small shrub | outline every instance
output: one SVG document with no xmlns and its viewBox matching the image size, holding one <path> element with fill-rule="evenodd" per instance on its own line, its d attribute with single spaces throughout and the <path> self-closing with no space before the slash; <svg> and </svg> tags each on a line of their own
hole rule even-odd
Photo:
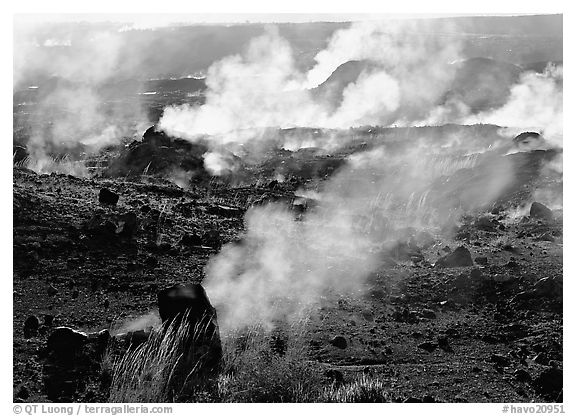
<svg viewBox="0 0 576 416">
<path fill-rule="evenodd" d="M 333 385 L 325 389 L 319 400 L 321 402 L 354 403 L 383 403 L 391 401 L 386 391 L 386 387 L 383 381 L 379 379 L 370 377 L 364 375 L 350 384 L 338 385 Z"/>
</svg>

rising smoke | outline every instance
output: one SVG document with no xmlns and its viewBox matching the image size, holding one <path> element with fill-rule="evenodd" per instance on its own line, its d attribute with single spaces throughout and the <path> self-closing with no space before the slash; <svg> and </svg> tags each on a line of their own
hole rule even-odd
<svg viewBox="0 0 576 416">
<path fill-rule="evenodd" d="M 264 323 L 270 327 L 279 321 L 296 321 L 327 293 L 346 294 L 362 292 L 366 279 L 384 263 L 389 250 L 405 238 L 407 229 L 428 230 L 437 235 L 447 224 L 456 224 L 463 212 L 489 206 L 509 184 L 514 175 L 513 167 L 507 160 L 498 158 L 492 169 L 476 186 L 463 189 L 442 188 L 429 192 L 440 179 L 459 170 L 475 166 L 478 156 L 462 156 L 470 148 L 457 142 L 431 143 L 424 138 L 414 141 L 412 148 L 392 149 L 384 147 L 351 156 L 343 169 L 324 184 L 323 189 L 315 195 L 317 206 L 300 219 L 285 206 L 274 204 L 251 208 L 245 216 L 246 232 L 242 242 L 226 245 L 207 267 L 204 284 L 219 312 L 223 330 Z M 460 199 L 445 198 L 454 191 L 459 191 Z"/>
<path fill-rule="evenodd" d="M 317 206 L 300 219 L 281 203 L 251 208 L 245 216 L 246 231 L 242 242 L 226 245 L 207 267 L 205 285 L 220 314 L 223 330 L 263 323 L 272 326 L 279 320 L 296 320 L 327 292 L 348 293 L 361 289 L 368 276 L 381 266 L 388 249 L 404 239 L 406 227 L 429 230 L 434 234 L 460 220 L 461 214 L 490 206 L 514 179 L 514 166 L 496 151 L 509 145 L 502 136 L 472 137 L 463 134 L 449 134 L 436 141 L 417 136 L 399 150 L 387 145 L 367 152 L 350 156 L 345 167 L 323 185 L 323 189 L 315 195 Z M 458 39 L 415 35 L 415 25 L 371 23 L 357 23 L 335 34 L 325 49 L 316 55 L 316 63 L 307 73 L 296 70 L 290 45 L 273 29 L 253 41 L 242 55 L 234 55 L 213 65 L 208 72 L 206 104 L 198 106 L 175 106 L 165 109 L 160 125 L 167 133 L 194 141 L 208 135 L 214 149 L 205 155 L 205 163 L 213 174 L 233 170 L 218 148 L 234 149 L 234 145 L 261 143 L 277 140 L 268 128 L 310 127 L 342 129 L 370 124 L 384 126 L 401 125 L 459 123 L 498 123 L 505 126 L 524 127 L 527 119 L 561 144 L 561 70 L 548 70 L 543 74 L 527 73 L 511 88 L 509 100 L 500 108 L 476 114 L 461 101 L 442 102 L 454 74 L 447 64 L 457 59 L 460 47 Z M 341 65 L 352 60 L 371 61 L 355 80 L 343 88 L 341 100 L 335 107 L 313 93 Z M 481 158 L 491 166 L 474 185 L 456 189 L 446 179 L 450 174 L 476 166 Z M 311 136 L 287 139 L 285 146 L 293 150 L 309 146 L 335 145 L 333 140 L 319 141 Z M 546 112 L 538 113 L 539 105 L 546 107 Z M 487 150 L 496 152 L 478 156 Z"/>
<path fill-rule="evenodd" d="M 63 164 L 58 162 L 57 155 L 68 154 L 65 160 L 73 161 L 78 152 L 90 154 L 108 145 L 118 144 L 121 139 L 141 133 L 148 122 L 136 97 L 130 102 L 126 101 L 120 102 L 111 98 L 110 91 L 119 80 L 119 76 L 130 63 L 122 60 L 125 41 L 114 29 L 97 27 L 90 30 L 73 30 L 73 26 L 61 26 L 45 23 L 29 24 L 16 25 L 14 41 L 14 91 L 27 91 L 31 101 L 24 102 L 18 115 L 24 118 L 27 129 L 25 142 L 28 152 L 27 167 L 40 172 L 61 171 L 78 175 L 88 174 L 82 164 L 74 163 Z M 30 86 L 31 81 L 40 83 Z"/>
</svg>

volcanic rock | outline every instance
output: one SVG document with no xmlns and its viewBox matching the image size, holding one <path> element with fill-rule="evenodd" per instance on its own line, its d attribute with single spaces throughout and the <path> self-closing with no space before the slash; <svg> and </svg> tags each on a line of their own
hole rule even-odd
<svg viewBox="0 0 576 416">
<path fill-rule="evenodd" d="M 16 396 L 17 396 L 17 398 L 25 400 L 29 398 L 30 396 L 30 394 L 26 386 L 21 386 Z"/>
<path fill-rule="evenodd" d="M 529 372 L 523 369 L 519 369 L 515 371 L 514 374 L 515 379 L 521 382 L 529 382 L 533 379 L 532 378 Z"/>
<path fill-rule="evenodd" d="M 536 295 L 543 296 L 549 296 L 562 295 L 562 287 L 558 280 L 551 277 L 547 277 L 539 280 L 534 284 L 533 288 Z"/>
<path fill-rule="evenodd" d="M 453 352 L 453 350 L 449 342 L 449 339 L 446 337 L 438 337 L 438 346 L 443 350 L 447 352 Z"/>
<path fill-rule="evenodd" d="M 506 367 L 510 365 L 510 360 L 507 356 L 500 354 L 492 354 L 490 358 L 493 363 L 497 366 L 502 367 Z"/>
<path fill-rule="evenodd" d="M 40 323 L 37 317 L 33 315 L 31 315 L 25 320 L 24 325 L 24 334 L 25 338 L 29 338 L 34 336 L 37 335 Z"/>
<path fill-rule="evenodd" d="M 85 333 L 66 327 L 57 327 L 48 338 L 47 342 L 47 346 L 49 350 L 54 352 L 59 355 L 64 355 L 77 352 L 85 345 L 88 338 Z"/>
<path fill-rule="evenodd" d="M 49 296 L 53 296 L 57 294 L 58 292 L 58 291 L 51 283 L 48 287 L 47 292 Z"/>
<path fill-rule="evenodd" d="M 45 314 L 47 315 L 44 315 L 44 325 L 47 326 L 52 326 L 54 321 L 54 316 L 49 314 Z"/>
<path fill-rule="evenodd" d="M 429 309 L 423 309 L 422 312 L 422 316 L 425 318 L 430 319 L 434 319 L 436 318 L 436 314 L 433 310 Z"/>
<path fill-rule="evenodd" d="M 530 209 L 530 217 L 533 218 L 538 219 L 542 219 L 548 221 L 553 219 L 553 214 L 551 210 L 549 208 L 542 204 L 538 202 L 533 202 Z"/>
<path fill-rule="evenodd" d="M 422 349 L 430 353 L 432 353 L 438 346 L 439 345 L 433 342 L 427 341 L 418 345 L 418 348 Z"/>
<path fill-rule="evenodd" d="M 119 195 L 117 193 L 113 192 L 106 188 L 102 188 L 99 193 L 99 197 L 98 199 L 100 203 L 104 204 L 115 205 L 117 204 L 119 199 Z"/>
<path fill-rule="evenodd" d="M 346 339 L 342 336 L 335 336 L 330 340 L 330 344 L 340 349 L 344 349 L 347 348 L 347 343 Z"/>
<path fill-rule="evenodd" d="M 222 350 L 217 320 L 216 311 L 211 304 L 203 287 L 199 284 L 187 284 L 174 286 L 163 290 L 158 293 L 158 299 L 159 313 L 165 328 L 177 328 L 182 325 L 186 325 L 184 339 L 184 349 L 186 353 L 181 370 L 189 372 L 195 365 L 201 371 L 212 373 L 218 371 L 222 355 Z"/>
<path fill-rule="evenodd" d="M 469 250 L 463 246 L 458 246 L 453 252 L 442 257 L 436 262 L 436 266 L 441 267 L 449 268 L 456 267 L 463 267 L 472 266 L 473 264 L 472 258 Z"/>
<path fill-rule="evenodd" d="M 534 381 L 533 385 L 538 393 L 552 400 L 557 401 L 561 401 L 559 397 L 561 395 L 563 388 L 563 370 L 556 368 L 548 368 L 543 371 Z"/>
</svg>

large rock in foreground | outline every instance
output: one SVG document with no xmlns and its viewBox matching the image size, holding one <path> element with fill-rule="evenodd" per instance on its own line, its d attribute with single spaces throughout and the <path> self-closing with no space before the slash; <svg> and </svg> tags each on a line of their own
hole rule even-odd
<svg viewBox="0 0 576 416">
<path fill-rule="evenodd" d="M 193 368 L 197 371 L 207 373 L 214 373 L 218 371 L 222 355 L 222 351 L 216 312 L 209 300 L 203 287 L 199 284 L 188 284 L 170 287 L 159 292 L 158 297 L 159 314 L 167 330 L 171 327 L 181 332 L 182 336 L 181 343 L 183 350 L 184 357 L 182 365 L 182 370 L 187 373 Z"/>
<path fill-rule="evenodd" d="M 470 251 L 463 246 L 459 246 L 451 253 L 447 255 L 442 257 L 436 262 L 436 266 L 449 268 L 456 267 L 465 267 L 474 265 Z"/>
<path fill-rule="evenodd" d="M 533 202 L 530 209 L 530 217 L 533 218 L 538 219 L 542 219 L 548 221 L 553 219 L 553 213 L 549 208 L 542 204 L 538 202 Z"/>
</svg>

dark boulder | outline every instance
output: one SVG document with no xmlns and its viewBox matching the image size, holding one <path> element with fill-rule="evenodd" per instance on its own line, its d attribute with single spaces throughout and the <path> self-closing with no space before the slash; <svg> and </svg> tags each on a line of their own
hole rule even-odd
<svg viewBox="0 0 576 416">
<path fill-rule="evenodd" d="M 419 348 L 430 353 L 432 353 L 438 346 L 439 345 L 435 343 L 430 341 L 426 341 L 418 345 L 418 349 Z"/>
<path fill-rule="evenodd" d="M 530 374 L 527 370 L 523 369 L 517 369 L 513 374 L 515 379 L 521 382 L 529 382 L 533 379 L 532 378 Z"/>
<path fill-rule="evenodd" d="M 330 344 L 340 349 L 346 349 L 347 347 L 347 343 L 346 339 L 342 336 L 335 336 L 330 340 Z"/>
<path fill-rule="evenodd" d="M 539 280 L 534 284 L 533 289 L 536 295 L 545 297 L 562 296 L 562 290 L 563 292 L 562 284 L 559 280 L 551 277 L 546 277 Z"/>
<path fill-rule="evenodd" d="M 119 195 L 116 193 L 106 188 L 102 188 L 99 193 L 99 197 L 98 199 L 100 203 L 104 204 L 115 205 L 118 203 L 119 199 Z"/>
<path fill-rule="evenodd" d="M 441 267 L 449 268 L 456 267 L 465 267 L 473 265 L 473 261 L 469 250 L 463 246 L 458 246 L 453 252 L 442 257 L 436 262 L 436 266 Z"/>
<path fill-rule="evenodd" d="M 497 366 L 502 367 L 506 367 L 510 365 L 510 361 L 509 357 L 506 356 L 501 354 L 492 354 L 490 360 Z"/>
<path fill-rule="evenodd" d="M 75 353 L 81 350 L 89 339 L 85 333 L 66 327 L 57 327 L 48 338 L 47 343 L 48 350 L 62 356 Z"/>
<path fill-rule="evenodd" d="M 563 389 L 563 370 L 556 368 L 547 368 L 538 375 L 533 384 L 536 391 L 541 395 L 553 401 L 560 402 L 562 401 L 561 396 Z"/>
<path fill-rule="evenodd" d="M 24 334 L 25 338 L 30 338 L 37 335 L 39 327 L 40 324 L 38 319 L 36 316 L 32 315 L 27 318 L 24 323 Z"/>
<path fill-rule="evenodd" d="M 553 214 L 551 210 L 549 208 L 542 204 L 538 202 L 533 202 L 530 209 L 530 217 L 533 218 L 538 219 L 542 219 L 548 221 L 553 219 Z"/>
<path fill-rule="evenodd" d="M 175 286 L 159 291 L 158 298 L 159 313 L 166 330 L 171 326 L 175 329 L 184 329 L 182 343 L 184 350 L 183 371 L 188 374 L 192 368 L 209 373 L 214 373 L 218 371 L 222 355 L 222 351 L 216 311 L 210 302 L 203 287 L 199 284 L 188 284 Z"/>
</svg>

